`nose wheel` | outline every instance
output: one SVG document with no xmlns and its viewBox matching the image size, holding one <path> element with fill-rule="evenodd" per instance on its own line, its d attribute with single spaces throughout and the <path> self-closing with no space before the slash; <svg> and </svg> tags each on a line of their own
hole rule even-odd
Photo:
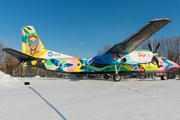
<svg viewBox="0 0 180 120">
<path fill-rule="evenodd" d="M 114 74 L 113 79 L 115 82 L 119 82 L 121 79 L 120 75 L 115 75 Z"/>
<path fill-rule="evenodd" d="M 120 75 L 118 73 L 120 69 L 121 66 L 119 66 L 119 69 L 117 69 L 117 65 L 115 63 L 115 75 L 113 76 L 113 80 L 117 82 L 119 82 L 121 79 Z"/>
</svg>

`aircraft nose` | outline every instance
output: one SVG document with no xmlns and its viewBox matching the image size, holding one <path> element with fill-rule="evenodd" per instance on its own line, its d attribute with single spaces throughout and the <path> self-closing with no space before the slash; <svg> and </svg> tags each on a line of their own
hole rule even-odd
<svg viewBox="0 0 180 120">
<path fill-rule="evenodd" d="M 180 66 L 178 64 L 174 63 L 172 68 L 171 68 L 166 72 L 170 72 L 175 71 L 179 69 L 180 69 Z"/>
<path fill-rule="evenodd" d="M 173 67 L 175 68 L 171 68 L 166 72 L 171 72 L 175 71 L 179 69 L 179 67 Z"/>
</svg>

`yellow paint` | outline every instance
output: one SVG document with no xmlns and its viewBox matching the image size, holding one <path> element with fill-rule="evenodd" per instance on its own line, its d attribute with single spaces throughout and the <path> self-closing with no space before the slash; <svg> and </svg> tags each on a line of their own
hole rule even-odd
<svg viewBox="0 0 180 120">
<path fill-rule="evenodd" d="M 47 52 L 49 50 L 44 49 L 42 52 L 43 53 L 39 53 L 35 55 L 33 55 L 33 57 L 38 58 Z M 32 56 L 32 55 L 28 53 L 28 55 Z"/>
<path fill-rule="evenodd" d="M 36 65 L 37 61 L 31 61 L 31 63 L 34 67 Z"/>
<path fill-rule="evenodd" d="M 79 69 L 82 67 L 82 63 L 76 58 L 72 59 L 78 61 L 79 66 L 77 66 L 75 70 L 72 72 L 81 72 L 83 71 Z"/>
<path fill-rule="evenodd" d="M 29 33 L 30 33 L 28 28 L 26 27 L 22 27 Z"/>
<path fill-rule="evenodd" d="M 121 67 L 125 68 L 132 71 L 132 69 L 130 65 L 122 65 Z M 134 71 L 134 70 L 133 69 L 133 71 Z"/>
<path fill-rule="evenodd" d="M 42 60 L 41 63 L 45 63 L 46 61 L 47 60 Z"/>
<path fill-rule="evenodd" d="M 157 64 L 148 63 L 146 64 L 140 64 L 141 67 L 139 68 L 144 68 L 146 71 L 157 70 L 158 68 Z"/>
<path fill-rule="evenodd" d="M 22 41 L 22 53 L 26 53 L 26 43 L 23 43 Z"/>
</svg>

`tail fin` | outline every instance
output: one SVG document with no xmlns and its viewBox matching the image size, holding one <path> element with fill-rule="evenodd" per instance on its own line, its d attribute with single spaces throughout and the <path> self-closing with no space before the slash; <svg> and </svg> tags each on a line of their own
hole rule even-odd
<svg viewBox="0 0 180 120">
<path fill-rule="evenodd" d="M 45 49 L 35 30 L 33 26 L 25 26 L 27 27 L 22 27 L 22 53 L 32 56 L 36 58 L 52 58 L 50 57 L 57 58 L 72 58 L 74 57 L 63 54 L 55 52 L 48 50 Z"/>
<path fill-rule="evenodd" d="M 44 47 L 35 30 L 33 26 L 25 26 L 27 27 L 23 27 L 22 30 L 22 53 L 27 54 L 29 55 L 37 58 L 44 54 L 44 53 L 48 51 L 45 49 L 44 48 Z M 32 42 L 31 40 L 32 37 Z M 34 36 L 34 40 L 33 38 Z"/>
</svg>

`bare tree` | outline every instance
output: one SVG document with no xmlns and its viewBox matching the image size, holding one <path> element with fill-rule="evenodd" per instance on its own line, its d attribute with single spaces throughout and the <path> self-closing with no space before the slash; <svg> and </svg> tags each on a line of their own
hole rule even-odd
<svg viewBox="0 0 180 120">
<path fill-rule="evenodd" d="M 99 55 L 103 53 L 102 50 L 98 50 L 97 53 L 97 55 Z"/>
<path fill-rule="evenodd" d="M 103 53 L 107 52 L 111 47 L 111 45 L 110 44 L 106 45 L 106 43 L 103 48 Z"/>
<path fill-rule="evenodd" d="M 7 54 L 1 49 L 5 48 L 5 45 L 3 41 L 0 41 L 0 71 L 6 72 L 5 71 L 5 61 Z"/>
<path fill-rule="evenodd" d="M 19 63 L 17 59 L 12 56 L 8 54 L 7 53 L 5 60 L 5 71 L 4 72 L 13 76 L 18 73 L 15 71 L 18 71 L 18 68 L 19 64 L 17 63 Z"/>
<path fill-rule="evenodd" d="M 103 48 L 103 50 L 99 50 L 97 51 L 97 55 L 107 52 L 111 47 L 111 45 L 110 44 L 106 45 L 106 43 Z"/>
</svg>

